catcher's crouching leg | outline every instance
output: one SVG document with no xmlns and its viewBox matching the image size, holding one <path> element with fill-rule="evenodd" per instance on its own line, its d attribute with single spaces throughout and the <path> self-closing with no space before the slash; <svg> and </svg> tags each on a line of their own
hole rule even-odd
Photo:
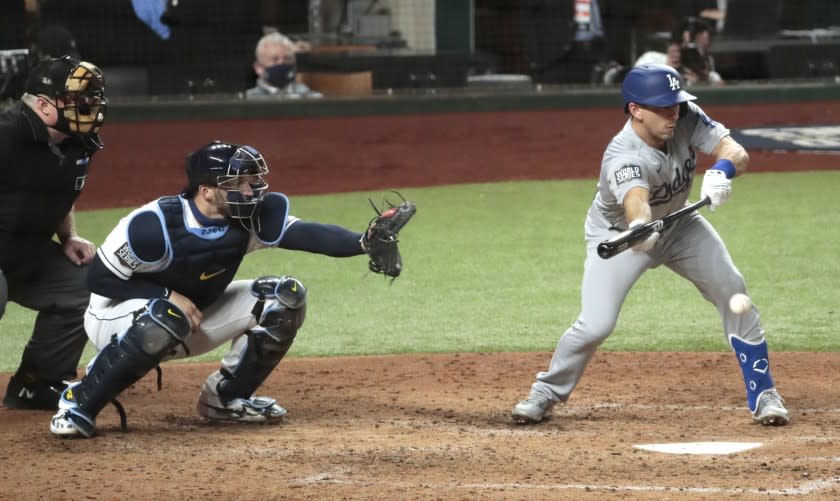
<svg viewBox="0 0 840 501">
<path fill-rule="evenodd" d="M 197 407 L 199 414 L 209 419 L 226 421 L 261 422 L 280 419 L 288 412 L 272 398 L 252 396 L 288 352 L 305 318 L 306 308 L 305 300 L 306 292 L 302 284 L 293 277 L 278 278 L 275 300 L 269 301 L 260 318 L 258 326 L 246 332 L 246 343 L 235 366 L 214 372 L 203 385 Z"/>
<path fill-rule="evenodd" d="M 175 305 L 164 299 L 155 299 L 149 303 L 145 312 L 137 317 L 123 335 L 114 337 L 110 343 L 98 353 L 88 366 L 86 375 L 78 382 L 72 384 L 62 393 L 57 414 L 52 418 L 50 426 L 51 432 L 60 436 L 72 436 L 81 435 L 89 439 L 95 432 L 95 419 L 99 412 L 121 392 L 143 377 L 148 371 L 157 366 L 164 357 L 185 340 L 191 330 L 186 316 Z"/>
</svg>

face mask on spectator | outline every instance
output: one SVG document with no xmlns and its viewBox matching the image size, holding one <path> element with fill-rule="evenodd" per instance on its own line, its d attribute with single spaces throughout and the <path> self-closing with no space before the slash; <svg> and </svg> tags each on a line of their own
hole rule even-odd
<svg viewBox="0 0 840 501">
<path fill-rule="evenodd" d="M 296 68 L 295 64 L 284 63 L 270 66 L 265 69 L 266 74 L 265 76 L 268 83 L 276 87 L 283 88 L 293 81 L 296 75 Z"/>
</svg>

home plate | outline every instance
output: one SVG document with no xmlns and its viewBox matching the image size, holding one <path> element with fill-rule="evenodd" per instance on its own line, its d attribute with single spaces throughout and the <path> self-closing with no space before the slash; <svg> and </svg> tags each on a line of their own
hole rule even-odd
<svg viewBox="0 0 840 501">
<path fill-rule="evenodd" d="M 763 445 L 762 443 L 738 442 L 690 442 L 688 443 L 645 444 L 633 445 L 634 448 L 657 452 L 673 454 L 682 454 L 713 455 L 717 454 L 722 455 L 735 453 L 759 447 Z"/>
</svg>

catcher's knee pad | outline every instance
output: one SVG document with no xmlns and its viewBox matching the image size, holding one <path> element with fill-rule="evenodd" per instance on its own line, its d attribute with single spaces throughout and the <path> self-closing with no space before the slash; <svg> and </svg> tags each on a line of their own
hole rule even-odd
<svg viewBox="0 0 840 501">
<path fill-rule="evenodd" d="M 766 340 L 754 343 L 744 340 L 733 334 L 729 334 L 729 341 L 736 355 L 743 374 L 745 384 L 749 411 L 755 412 L 758 398 L 764 391 L 774 388 L 774 384 L 770 370 L 768 348 Z"/>
<path fill-rule="evenodd" d="M 293 309 L 297 308 L 305 302 L 307 292 L 302 283 L 293 277 L 285 276 L 265 276 L 254 280 L 251 286 L 251 292 L 259 301 L 276 300 L 285 306 Z"/>
<path fill-rule="evenodd" d="M 251 293 L 259 299 L 253 311 L 259 325 L 274 339 L 279 343 L 284 343 L 293 338 L 305 319 L 306 307 L 306 289 L 300 281 L 292 277 L 285 276 L 279 277 L 267 276 L 256 279 L 253 283 Z"/>
<path fill-rule="evenodd" d="M 186 316 L 175 305 L 164 299 L 156 299 L 149 303 L 145 312 L 138 316 L 130 327 L 120 336 L 116 337 L 98 353 L 88 366 L 87 373 L 80 382 L 65 390 L 62 396 L 62 405 L 76 409 L 93 419 L 106 404 L 157 365 L 176 346 L 184 341 L 189 334 L 190 326 Z"/>
<path fill-rule="evenodd" d="M 264 312 L 259 324 L 271 338 L 278 344 L 291 344 L 305 319 L 306 313 L 306 303 L 301 303 L 298 307 L 292 308 L 279 304 L 270 305 Z"/>
</svg>

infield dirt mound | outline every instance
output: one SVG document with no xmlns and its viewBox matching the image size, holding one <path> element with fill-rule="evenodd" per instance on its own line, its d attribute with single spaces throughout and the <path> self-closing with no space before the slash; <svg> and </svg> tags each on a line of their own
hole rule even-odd
<svg viewBox="0 0 840 501">
<path fill-rule="evenodd" d="M 277 398 L 290 411 L 286 421 L 277 425 L 212 424 L 202 420 L 193 409 L 200 385 L 216 364 L 164 363 L 163 391 L 157 393 L 153 371 L 119 398 L 128 412 L 129 433 L 120 432 L 117 412 L 109 405 L 97 419 L 100 435 L 91 440 L 54 438 L 48 431 L 50 412 L 0 410 L 0 499 L 495 499 L 712 498 L 765 499 L 771 494 L 825 498 L 840 497 L 840 403 L 835 389 L 840 385 L 840 354 L 778 353 L 773 356 L 775 377 L 792 413 L 792 426 L 771 429 L 753 423 L 744 407 L 744 388 L 732 353 L 597 353 L 570 402 L 556 408 L 552 420 L 536 426 L 513 426 L 508 415 L 513 404 L 527 394 L 533 375 L 547 365 L 550 353 L 297 358 L 284 360 L 259 393 Z M 636 450 L 633 444 L 702 441 L 763 442 L 763 447 L 732 455 L 672 455 Z M 8 373 L 0 378 L 4 388 Z"/>
</svg>

